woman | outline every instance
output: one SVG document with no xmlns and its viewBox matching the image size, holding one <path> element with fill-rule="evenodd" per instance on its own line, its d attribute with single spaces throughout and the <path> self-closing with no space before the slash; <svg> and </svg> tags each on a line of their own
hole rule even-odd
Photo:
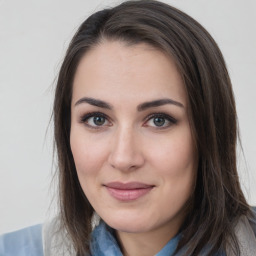
<svg viewBox="0 0 256 256">
<path fill-rule="evenodd" d="M 32 228 L 36 238 L 28 239 L 33 245 L 25 247 L 39 255 L 44 249 L 44 255 L 236 255 L 253 255 L 256 250 L 255 232 L 253 214 L 245 199 L 239 184 L 236 166 L 237 125 L 235 104 L 230 80 L 222 55 L 213 39 L 204 28 L 189 16 L 174 8 L 158 1 L 128 1 L 116 7 L 97 12 L 86 20 L 80 27 L 71 42 L 60 70 L 55 96 L 54 109 L 55 138 L 59 167 L 60 216 L 43 227 L 43 239 L 39 227 Z M 17 233 L 1 240 L 3 250 L 16 250 L 22 245 L 5 249 Z M 18 234 L 24 238 L 26 229 Z"/>
</svg>

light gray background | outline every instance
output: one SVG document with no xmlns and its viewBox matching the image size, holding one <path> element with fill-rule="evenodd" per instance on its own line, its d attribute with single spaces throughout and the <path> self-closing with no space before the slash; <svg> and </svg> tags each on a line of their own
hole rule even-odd
<svg viewBox="0 0 256 256">
<path fill-rule="evenodd" d="M 49 208 L 54 192 L 49 190 L 54 164 L 52 167 L 52 126 L 50 125 L 47 133 L 47 127 L 50 119 L 54 87 L 54 80 L 58 72 L 66 47 L 79 24 L 90 14 L 107 6 L 113 6 L 120 1 L 50 0 L 18 0 L 8 1 L 0 0 L 0 233 L 11 231 L 29 225 L 41 222 L 53 214 L 54 202 L 51 208 Z M 183 10 L 199 21 L 212 35 L 220 46 L 226 60 L 233 84 L 236 98 L 242 140 L 247 166 L 240 152 L 239 169 L 243 189 L 250 204 L 256 205 L 256 145 L 256 103 L 255 99 L 256 89 L 255 83 L 256 63 L 256 1 L 252 0 L 241 1 L 237 0 L 171 0 L 165 1 Z"/>
</svg>

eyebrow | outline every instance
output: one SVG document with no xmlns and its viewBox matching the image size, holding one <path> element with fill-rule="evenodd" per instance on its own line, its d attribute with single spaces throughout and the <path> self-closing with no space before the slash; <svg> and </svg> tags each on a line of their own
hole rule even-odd
<svg viewBox="0 0 256 256">
<path fill-rule="evenodd" d="M 83 103 L 88 103 L 88 104 L 102 108 L 108 109 L 110 110 L 114 108 L 109 104 L 101 100 L 96 99 L 92 98 L 84 97 L 80 99 L 75 103 L 75 107 L 76 106 Z"/>
<path fill-rule="evenodd" d="M 184 108 L 184 106 L 183 104 L 179 102 L 168 98 L 163 98 L 165 99 L 160 99 L 152 101 L 145 102 L 137 106 L 137 111 L 141 112 L 149 108 L 158 107 L 168 104 L 171 104 L 180 107 Z M 87 103 L 91 105 L 106 109 L 111 110 L 114 108 L 108 103 L 104 101 L 92 98 L 86 97 L 84 97 L 80 99 L 75 103 L 75 106 L 79 105 L 83 103 Z"/>
<path fill-rule="evenodd" d="M 143 111 L 149 108 L 162 106 L 167 104 L 171 104 L 176 106 L 184 108 L 184 105 L 183 104 L 179 102 L 168 98 L 163 98 L 165 99 L 160 99 L 156 100 L 143 103 L 139 105 L 138 104 L 137 110 L 139 111 Z"/>
</svg>

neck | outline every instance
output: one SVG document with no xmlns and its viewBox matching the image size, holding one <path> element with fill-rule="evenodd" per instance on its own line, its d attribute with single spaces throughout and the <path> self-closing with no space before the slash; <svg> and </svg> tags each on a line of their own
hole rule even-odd
<svg viewBox="0 0 256 256">
<path fill-rule="evenodd" d="M 156 254 L 177 234 L 179 227 L 174 227 L 170 229 L 170 225 L 166 225 L 159 229 L 141 233 L 131 233 L 119 231 L 116 232 L 117 238 L 119 242 L 122 252 L 124 256 L 152 256 Z M 143 247 L 143 252 L 142 250 Z"/>
</svg>

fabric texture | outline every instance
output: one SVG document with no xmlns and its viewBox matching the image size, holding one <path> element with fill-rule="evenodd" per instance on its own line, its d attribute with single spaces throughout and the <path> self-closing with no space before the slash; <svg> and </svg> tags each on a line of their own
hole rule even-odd
<svg viewBox="0 0 256 256">
<path fill-rule="evenodd" d="M 42 229 L 43 235 L 42 240 L 44 252 L 44 256 L 75 256 L 76 254 L 69 238 L 65 229 L 64 231 L 60 224 L 59 218 L 56 217 L 50 221 L 45 223 L 43 226 L 43 231 Z"/>
<path fill-rule="evenodd" d="M 241 253 L 241 256 L 255 256 L 256 254 L 256 243 L 255 234 L 256 230 L 253 231 L 252 227 L 249 222 L 247 218 L 244 216 L 243 215 L 238 223 L 235 228 L 236 235 L 238 239 L 240 249 Z M 227 252 L 227 256 L 236 256 L 233 251 L 229 248 Z"/>
<path fill-rule="evenodd" d="M 0 236 L 0 256 L 43 256 L 42 235 L 42 225 L 37 225 L 35 226 L 29 227 L 21 230 L 5 234 Z"/>
<path fill-rule="evenodd" d="M 99 225 L 95 228 L 92 234 L 91 250 L 92 256 L 122 256 L 122 254 L 118 244 L 114 236 L 113 231 L 110 227 L 108 227 L 102 220 Z M 173 255 L 174 251 L 175 251 L 178 244 L 179 238 L 180 240 L 180 235 L 177 235 L 166 244 L 162 250 L 155 255 L 156 256 L 169 256 Z"/>
<path fill-rule="evenodd" d="M 59 223 L 57 218 L 43 225 L 38 225 L 30 227 L 14 232 L 5 234 L 0 237 L 0 256 L 76 256 L 66 232 L 59 232 Z M 113 230 L 102 221 L 95 227 L 91 239 L 91 248 L 92 256 L 123 256 L 115 238 Z M 251 219 L 242 216 L 235 229 L 241 252 L 241 256 L 256 256 L 256 214 L 255 217 Z M 181 235 L 178 235 L 170 240 L 160 252 L 154 256 L 172 256 L 177 246 Z M 227 253 L 221 253 L 215 256 L 236 256 L 230 248 L 228 248 Z"/>
</svg>

